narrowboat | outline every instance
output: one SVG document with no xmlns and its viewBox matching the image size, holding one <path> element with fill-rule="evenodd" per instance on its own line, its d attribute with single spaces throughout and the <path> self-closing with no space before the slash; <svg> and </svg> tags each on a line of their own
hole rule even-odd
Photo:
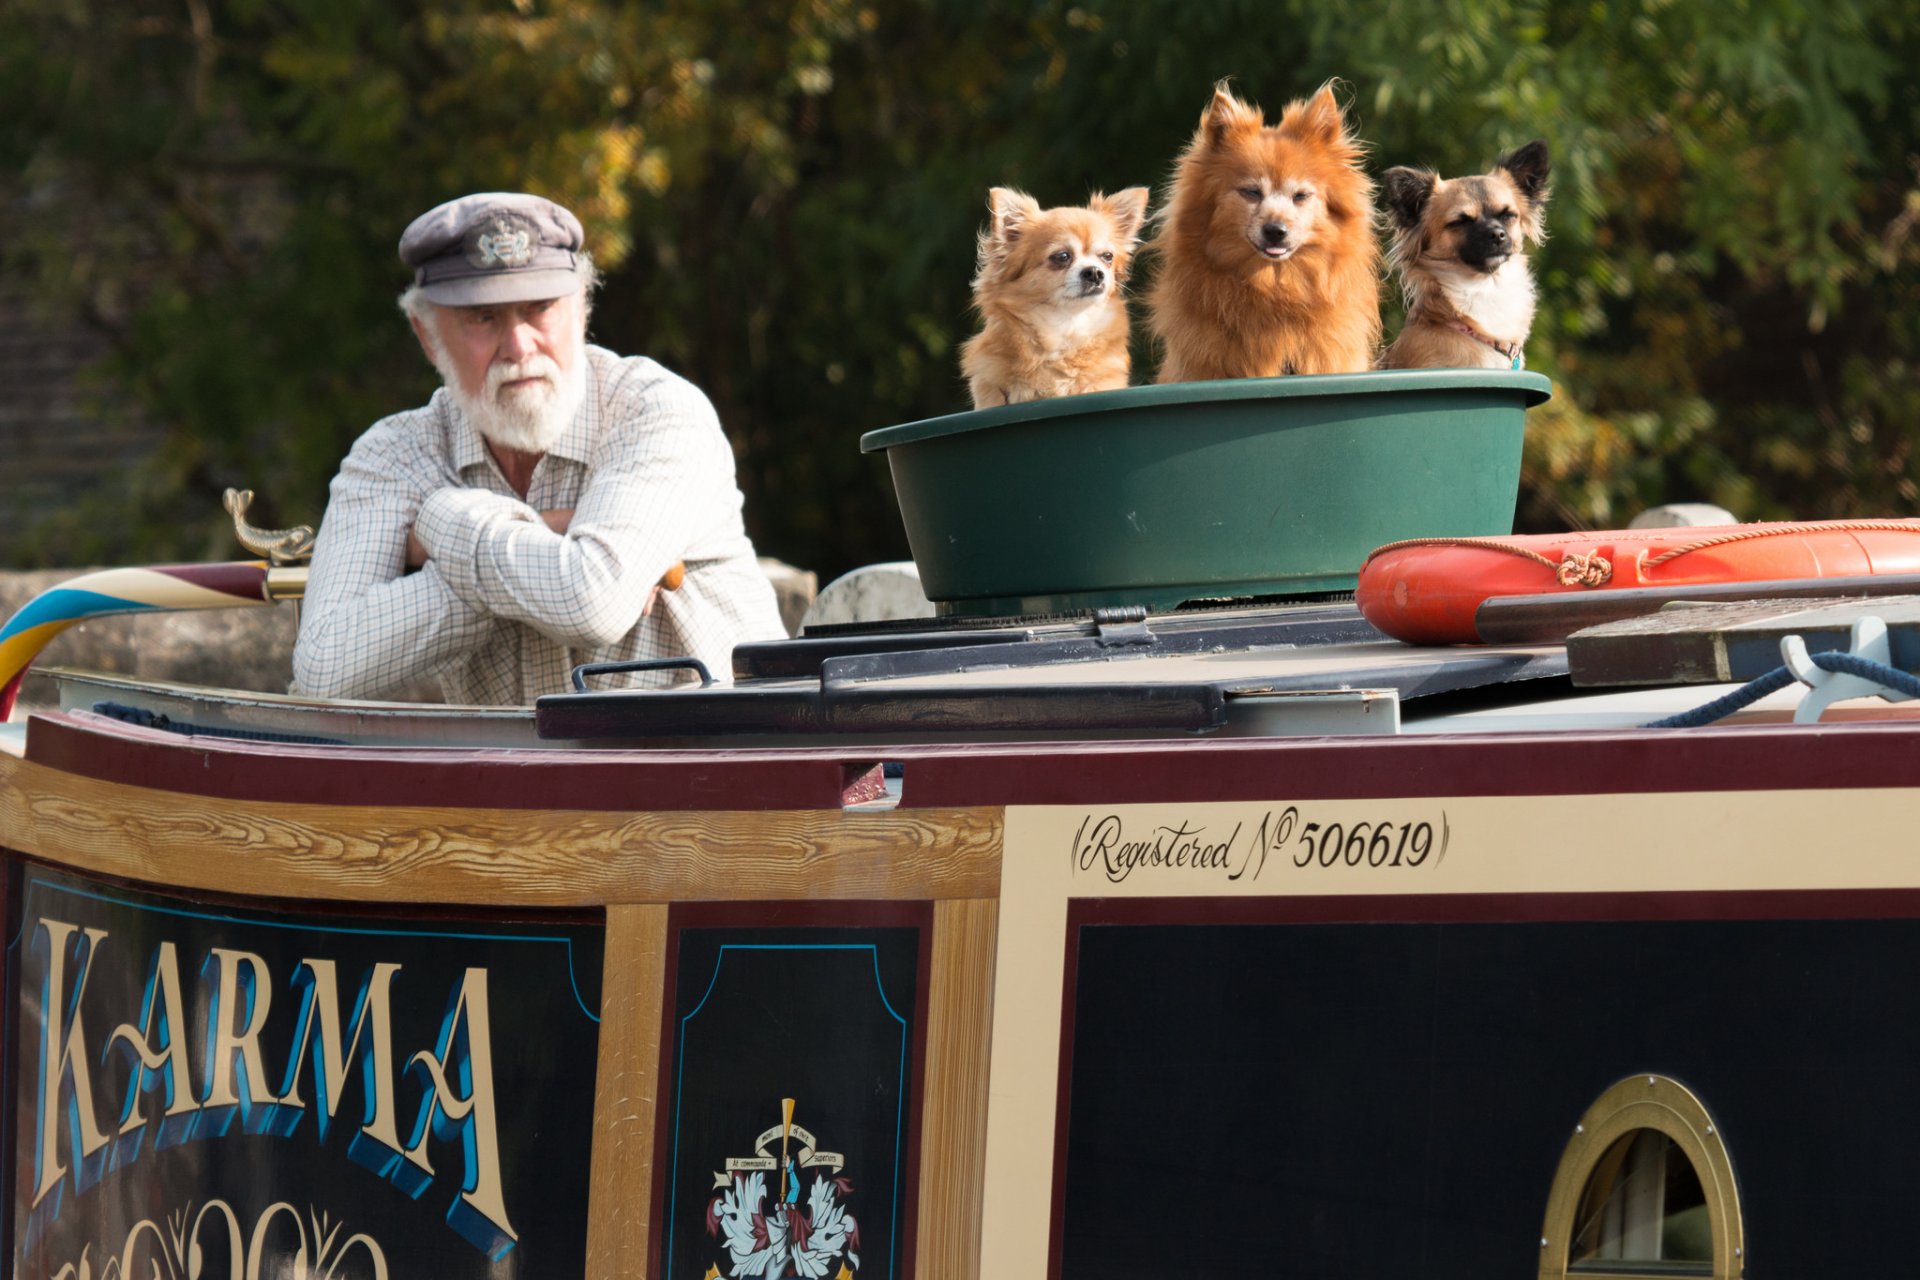
<svg viewBox="0 0 1920 1280">
<path fill-rule="evenodd" d="M 0 729 L 7 1254 L 16 1277 L 942 1278 L 1884 1276 L 1920 1140 L 1920 722 L 1907 699 L 1920 658 L 1920 590 L 1905 521 L 1832 532 L 1838 544 L 1754 583 L 1665 578 L 1627 538 L 1571 535 L 1544 552 L 1510 536 L 1525 414 L 1551 387 L 1527 372 L 1440 371 L 1136 388 L 879 429 L 934 618 L 841 624 L 735 650 L 731 684 L 699 669 L 665 690 L 609 689 L 593 669 L 532 708 L 326 702 L 57 669 L 57 703 Z M 117 570 L 55 590 L 0 631 L 0 673 L 16 685 L 39 644 L 76 619 L 117 610 L 262 605 L 299 594 L 301 538 L 290 533 L 237 564 Z M 1378 547 L 1410 543 L 1536 562 L 1631 560 L 1615 591 L 1557 578 L 1485 590 L 1466 609 L 1474 644 L 1394 639 L 1353 598 Z M 1377 571 L 1360 604 L 1423 589 Z"/>
</svg>

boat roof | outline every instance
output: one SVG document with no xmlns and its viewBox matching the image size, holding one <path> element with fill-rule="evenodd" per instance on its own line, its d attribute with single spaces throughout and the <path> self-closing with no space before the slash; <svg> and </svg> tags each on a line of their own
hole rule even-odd
<svg viewBox="0 0 1920 1280">
<path fill-rule="evenodd" d="M 1896 651 L 1920 650 L 1920 601 L 1900 599 L 1865 602 L 1772 601 L 1675 613 L 1588 629 L 1560 643 L 1434 647 L 1403 644 L 1376 633 L 1349 603 L 1233 609 L 1151 618 L 1142 611 L 1105 611 L 1098 617 L 943 626 L 935 622 L 829 629 L 788 642 L 741 647 L 734 684 L 554 694 L 532 708 L 334 701 L 235 691 L 55 668 L 39 674 L 55 683 L 61 712 L 177 733 L 295 745 L 553 750 L 623 748 L 697 750 L 789 748 L 864 743 L 1040 742 L 1371 735 L 1619 732 L 1700 706 L 1739 687 L 1778 652 L 1781 634 L 1804 634 L 1815 648 L 1844 648 L 1859 616 L 1887 616 Z M 1739 711 L 1728 724 L 1778 724 L 1791 719 L 1805 686 L 1787 686 Z M 1914 718 L 1920 705 L 1868 699 L 1837 704 L 1828 722 Z"/>
</svg>

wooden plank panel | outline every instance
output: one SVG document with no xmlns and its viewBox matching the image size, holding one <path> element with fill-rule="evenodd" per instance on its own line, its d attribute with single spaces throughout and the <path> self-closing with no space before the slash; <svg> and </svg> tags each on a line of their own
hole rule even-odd
<svg viewBox="0 0 1920 1280">
<path fill-rule="evenodd" d="M 661 1004 L 666 963 L 668 907 L 662 905 L 608 907 L 589 1212 L 587 1277 L 591 1280 L 637 1280 L 646 1274 L 654 1152 L 652 1127 L 658 1086 Z"/>
<path fill-rule="evenodd" d="M 520 906 L 575 906 L 696 899 L 923 899 L 988 897 L 997 892 L 1003 816 L 998 808 L 951 809 L 621 812 L 338 806 L 229 801 L 97 781 L 0 754 L 0 843 L 51 862 L 148 883 L 268 896 Z"/>
<path fill-rule="evenodd" d="M 989 1060 L 998 902 L 989 899 L 936 902 L 931 960 L 918 1213 L 917 1275 L 923 1280 L 977 1280 L 980 1274 L 981 1193 L 985 1171 Z"/>
<path fill-rule="evenodd" d="M 1581 630 L 1657 613 L 1671 603 L 1694 604 L 1739 601 L 1890 596 L 1920 593 L 1920 574 L 1887 575 L 1746 582 L 1703 583 L 1489 598 L 1475 611 L 1475 629 L 1482 643 L 1493 645 L 1557 644 Z"/>
<path fill-rule="evenodd" d="M 1908 671 L 1920 664 L 1920 597 L 1904 596 L 1865 600 L 1833 601 L 1790 599 L 1690 605 L 1596 627 L 1572 636 L 1567 643 L 1570 673 L 1576 685 L 1597 686 L 1748 681 L 1782 666 L 1781 641 L 1788 635 L 1800 635 L 1812 653 L 1850 648 L 1852 626 L 1863 617 L 1876 617 L 1886 624 L 1892 664 Z"/>
</svg>

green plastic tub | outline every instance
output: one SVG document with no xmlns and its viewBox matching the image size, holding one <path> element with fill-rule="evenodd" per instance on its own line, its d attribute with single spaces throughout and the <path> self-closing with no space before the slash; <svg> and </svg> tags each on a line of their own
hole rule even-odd
<svg viewBox="0 0 1920 1280">
<path fill-rule="evenodd" d="M 990 615 L 1063 612 L 1137 603 L 1158 611 L 1209 601 L 1351 592 L 1367 552 L 1384 543 L 1413 537 L 1505 535 L 1512 531 L 1526 409 L 1550 398 L 1549 380 L 1527 371 L 1435 370 L 1237 380 L 1138 387 L 950 415 L 869 432 L 862 451 L 886 453 L 913 554 L 927 595 L 947 614 Z"/>
</svg>

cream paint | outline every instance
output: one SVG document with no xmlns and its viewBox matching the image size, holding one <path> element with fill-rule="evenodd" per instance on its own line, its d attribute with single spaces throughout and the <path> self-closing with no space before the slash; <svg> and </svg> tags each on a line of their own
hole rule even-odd
<svg viewBox="0 0 1920 1280">
<path fill-rule="evenodd" d="M 1239 898 L 1398 894 L 1549 894 L 1920 888 L 1920 857 L 1913 856 L 1912 817 L 1920 808 L 1920 789 L 1847 790 L 1353 800 L 1276 800 L 1270 803 L 1009 807 L 1006 814 L 997 974 L 1018 979 L 999 983 L 995 993 L 981 1275 L 1008 1279 L 1045 1276 L 1049 1240 L 1068 903 L 1073 898 L 1231 897 Z M 1297 838 L 1308 822 L 1399 831 L 1405 823 L 1444 823 L 1447 847 L 1416 866 L 1295 866 L 1305 847 Z M 1120 825 L 1108 851 L 1160 838 L 1162 850 L 1188 849 L 1185 865 L 1134 866 L 1116 880 L 1106 857 L 1081 858 L 1092 825 L 1111 816 Z M 1258 830 L 1292 808 L 1296 815 L 1288 838 L 1255 870 Z"/>
</svg>

